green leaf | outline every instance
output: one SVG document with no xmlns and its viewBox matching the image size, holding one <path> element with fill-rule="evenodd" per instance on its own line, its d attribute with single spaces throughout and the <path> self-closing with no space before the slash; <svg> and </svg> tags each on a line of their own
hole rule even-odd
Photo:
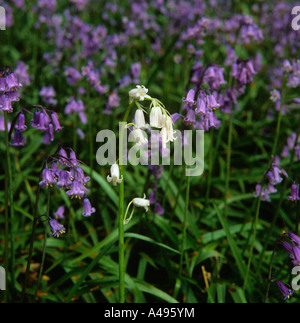
<svg viewBox="0 0 300 323">
<path fill-rule="evenodd" d="M 246 271 L 246 268 L 241 256 L 240 252 L 230 231 L 227 221 L 219 210 L 217 206 L 214 201 L 212 202 L 220 222 L 224 230 L 230 247 L 234 258 L 237 264 L 238 269 L 242 278 L 244 279 Z"/>
</svg>

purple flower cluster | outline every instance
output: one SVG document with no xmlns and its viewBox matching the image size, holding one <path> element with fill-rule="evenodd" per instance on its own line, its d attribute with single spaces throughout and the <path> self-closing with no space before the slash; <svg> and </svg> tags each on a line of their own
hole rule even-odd
<svg viewBox="0 0 300 323">
<path fill-rule="evenodd" d="M 266 188 L 261 187 L 264 185 L 258 183 L 256 186 L 254 197 L 257 197 L 261 195 L 262 202 L 263 201 L 271 202 L 270 194 L 273 194 L 277 192 L 277 188 L 273 187 L 282 182 L 283 178 L 280 176 L 282 175 L 287 178 L 288 178 L 288 174 L 286 172 L 280 165 L 280 158 L 276 155 L 268 171 L 267 170 L 265 174 L 266 182 Z"/>
<path fill-rule="evenodd" d="M 56 93 L 53 87 L 51 86 L 47 87 L 43 87 L 40 92 L 39 94 L 42 98 L 45 104 L 49 105 L 54 106 L 57 104 L 57 100 L 55 99 Z"/>
<path fill-rule="evenodd" d="M 244 61 L 236 61 L 232 66 L 232 72 L 231 74 L 234 79 L 236 79 L 237 83 L 237 88 L 241 94 L 243 91 L 244 87 L 247 83 L 251 83 L 253 81 L 253 77 L 256 73 L 253 64 L 251 60 L 248 60 Z"/>
<path fill-rule="evenodd" d="M 290 151 L 294 149 L 296 149 L 296 153 L 297 151 L 299 146 L 296 146 L 296 141 L 295 143 L 297 136 L 295 132 L 291 133 L 287 140 L 287 144 L 284 146 L 282 151 L 281 156 L 286 158 L 290 156 Z"/>
<path fill-rule="evenodd" d="M 54 133 L 62 130 L 62 126 L 60 124 L 57 113 L 55 111 L 49 110 L 41 106 L 34 106 L 35 110 L 33 115 L 33 119 L 31 121 L 31 125 L 32 127 L 44 132 L 44 136 L 43 143 L 47 145 L 54 141 Z"/>
<path fill-rule="evenodd" d="M 83 100 L 75 100 L 74 97 L 72 97 L 68 99 L 68 102 L 65 108 L 65 114 L 68 115 L 76 113 L 78 113 L 79 116 L 82 123 L 85 124 L 87 123 L 87 118 L 85 112 L 85 107 L 82 101 Z"/>
<path fill-rule="evenodd" d="M 294 233 L 292 232 L 288 232 L 283 231 L 283 237 L 290 239 L 288 240 L 290 241 L 285 241 L 281 239 L 281 244 L 282 246 L 289 255 L 290 260 L 294 267 L 296 266 L 300 266 L 300 237 Z M 293 295 L 294 291 L 293 289 L 287 287 L 283 282 L 272 279 L 271 281 L 276 282 L 278 288 L 283 295 L 283 300 L 285 301 L 287 300 Z"/>
<path fill-rule="evenodd" d="M 245 16 L 237 14 L 224 21 L 224 29 L 229 35 L 229 39 L 231 43 L 244 44 L 248 44 L 254 42 L 261 42 L 264 38 L 262 30 L 258 26 L 254 21 L 252 17 L 248 16 Z"/>
<path fill-rule="evenodd" d="M 291 65 L 290 60 L 285 60 L 284 63 L 284 67 L 287 74 L 288 81 L 287 82 L 287 86 L 293 88 L 295 88 L 299 86 L 300 84 L 300 60 L 298 59 L 299 60 L 294 60 Z"/>
<path fill-rule="evenodd" d="M 23 61 L 19 61 L 14 71 L 14 73 L 18 80 L 22 85 L 23 87 L 25 86 L 29 86 L 31 82 L 30 76 L 28 72 L 28 70 L 29 66 L 24 63 Z"/>
<path fill-rule="evenodd" d="M 80 162 L 81 161 L 77 160 L 75 152 L 71 149 L 70 150 L 69 157 L 65 149 L 61 148 L 58 154 L 51 157 L 51 163 L 50 168 L 47 162 L 47 167 L 43 169 L 42 175 L 42 179 L 39 184 L 43 188 L 56 187 L 65 190 L 67 195 L 72 199 L 74 198 L 83 199 L 83 211 L 82 215 L 86 217 L 89 216 L 96 211 L 91 205 L 87 197 L 89 190 L 86 186 L 90 179 L 89 177 L 85 176 L 83 169 L 80 166 Z M 55 214 L 56 217 L 63 218 L 64 208 L 59 208 Z"/>
<path fill-rule="evenodd" d="M 12 103 L 19 101 L 19 90 L 22 86 L 22 85 L 18 80 L 15 74 L 11 72 L 9 68 L 4 68 L 6 69 L 0 70 L 0 111 L 10 113 L 14 112 L 13 111 Z"/>
</svg>

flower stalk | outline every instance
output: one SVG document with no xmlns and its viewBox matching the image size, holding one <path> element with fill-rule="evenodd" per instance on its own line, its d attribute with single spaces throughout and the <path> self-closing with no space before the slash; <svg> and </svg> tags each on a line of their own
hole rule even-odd
<svg viewBox="0 0 300 323">
<path fill-rule="evenodd" d="M 10 239 L 11 255 L 10 261 L 11 267 L 10 265 L 11 277 L 11 292 L 13 296 L 15 288 L 15 255 L 14 240 L 14 236 L 12 226 L 14 218 L 14 209 L 13 188 L 13 184 L 12 171 L 10 154 L 9 145 L 9 132 L 7 124 L 8 120 L 6 111 L 4 111 L 5 138 L 6 154 L 6 166 L 7 168 L 5 173 L 6 175 L 5 196 L 8 197 L 5 204 L 6 210 L 6 218 L 5 222 L 6 230 L 9 226 Z M 8 262 L 8 243 L 6 243 L 5 248 L 5 261 Z M 11 211 L 8 213 L 8 209 Z M 8 266 L 8 263 L 5 264 Z M 9 214 L 9 219 L 8 217 Z"/>
</svg>

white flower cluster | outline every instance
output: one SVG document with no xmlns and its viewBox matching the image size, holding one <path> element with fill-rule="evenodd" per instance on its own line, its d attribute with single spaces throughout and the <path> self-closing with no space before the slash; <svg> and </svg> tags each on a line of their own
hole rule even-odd
<svg viewBox="0 0 300 323">
<path fill-rule="evenodd" d="M 132 134 L 136 145 L 142 146 L 148 143 L 148 139 L 143 135 L 143 129 L 150 128 L 148 127 L 159 129 L 162 141 L 162 146 L 165 150 L 167 143 L 176 139 L 174 135 L 173 124 L 172 120 L 168 112 L 160 101 L 148 95 L 148 90 L 143 86 L 137 85 L 137 87 L 129 92 L 130 104 L 135 103 L 138 107 L 135 113 L 134 123 L 128 124 L 126 127 L 133 126 Z M 123 221 L 125 225 L 131 220 L 135 207 L 143 207 L 147 213 L 150 203 L 144 194 L 143 198 L 136 197 L 128 204 Z M 116 163 L 112 165 L 110 170 L 111 174 L 107 176 L 107 181 L 115 186 L 123 181 L 123 175 L 120 179 L 120 172 L 119 165 Z M 145 118 L 145 108 L 137 101 L 144 101 L 145 99 L 151 101 L 150 108 L 150 124 L 147 124 Z M 129 217 L 127 216 L 129 209 L 133 203 L 133 209 Z"/>
<path fill-rule="evenodd" d="M 133 124 L 133 134 L 136 144 L 141 146 L 149 142 L 143 134 L 142 129 L 148 128 L 149 126 L 154 128 L 161 129 L 160 133 L 162 138 L 162 146 L 164 150 L 168 142 L 173 141 L 176 139 L 174 135 L 173 124 L 172 120 L 164 106 L 160 101 L 148 95 L 148 90 L 143 86 L 137 85 L 137 88 L 129 91 L 129 95 L 132 103 L 134 99 L 138 108 L 135 114 L 135 121 Z M 146 124 L 144 115 L 145 109 L 136 101 L 143 101 L 146 99 L 151 101 L 150 108 L 150 125 Z"/>
</svg>

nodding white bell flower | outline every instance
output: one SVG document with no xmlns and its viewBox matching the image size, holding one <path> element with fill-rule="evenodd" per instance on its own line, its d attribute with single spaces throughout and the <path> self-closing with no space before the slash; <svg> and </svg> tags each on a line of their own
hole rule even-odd
<svg viewBox="0 0 300 323">
<path fill-rule="evenodd" d="M 141 129 L 137 128 L 138 129 L 134 129 L 131 134 L 133 135 L 135 142 L 138 146 L 142 146 L 148 143 L 148 140 Z"/>
<path fill-rule="evenodd" d="M 116 186 L 118 182 L 120 184 L 122 182 L 123 178 L 123 175 L 122 178 L 120 178 L 120 174 L 119 165 L 115 163 L 115 164 L 112 165 L 110 170 L 111 174 L 111 176 L 108 175 L 107 177 L 107 181 L 110 183 L 113 182 L 113 185 Z"/>
<path fill-rule="evenodd" d="M 146 196 L 145 193 L 143 198 L 134 198 L 132 201 L 135 206 L 140 207 L 144 207 L 146 211 L 147 212 L 148 212 L 148 208 L 150 205 L 150 200 L 146 199 Z"/>
<path fill-rule="evenodd" d="M 145 98 L 150 99 L 151 99 L 151 96 L 148 95 L 148 89 L 143 86 L 137 85 L 136 88 L 129 91 L 129 95 L 131 99 L 131 101 L 135 99 L 142 101 L 144 101 Z"/>
<path fill-rule="evenodd" d="M 137 109 L 135 113 L 135 127 L 136 129 L 140 129 L 147 128 L 148 126 L 145 121 L 144 113 L 142 109 Z"/>
<path fill-rule="evenodd" d="M 147 213 L 150 206 L 150 200 L 146 199 L 146 197 L 145 193 L 143 198 L 135 198 L 128 204 L 123 221 L 124 224 L 126 224 L 130 221 L 132 217 L 134 212 L 134 208 L 135 206 L 140 207 L 146 208 L 145 209 Z M 127 219 L 127 216 L 129 209 L 131 205 L 132 203 L 134 206 L 129 217 Z"/>
<path fill-rule="evenodd" d="M 168 142 L 176 140 L 177 138 L 174 136 L 175 132 L 173 129 L 173 124 L 172 119 L 168 116 L 166 116 L 166 120 L 164 126 L 163 126 L 161 131 L 162 141 L 162 145 L 163 149 L 165 149 Z"/>
<path fill-rule="evenodd" d="M 158 128 L 162 128 L 165 122 L 166 116 L 164 115 L 160 106 L 153 106 L 150 113 L 150 126 L 153 127 Z"/>
</svg>

